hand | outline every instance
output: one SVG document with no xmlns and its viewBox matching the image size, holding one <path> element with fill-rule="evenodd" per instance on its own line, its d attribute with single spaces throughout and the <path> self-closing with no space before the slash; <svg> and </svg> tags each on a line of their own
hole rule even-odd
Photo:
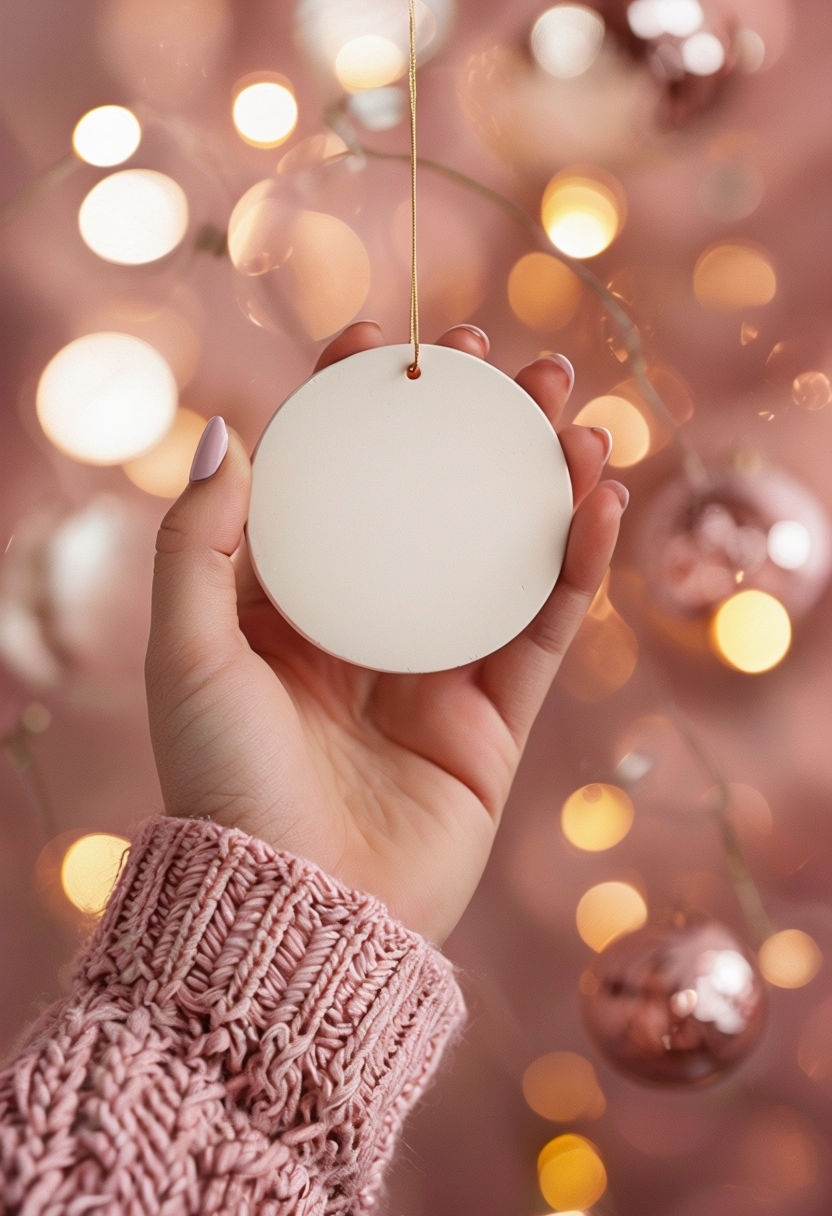
<svg viewBox="0 0 832 1216">
<path fill-rule="evenodd" d="M 545 607 L 522 634 L 496 653 L 465 668 L 429 674 L 381 674 L 347 664 L 320 651 L 297 634 L 267 600 L 251 572 L 243 542 L 250 483 L 250 462 L 237 436 L 230 434 L 228 453 L 214 476 L 191 484 L 168 512 L 159 532 L 146 672 L 151 733 L 166 811 L 170 815 L 207 817 L 259 837 L 276 848 L 307 858 L 344 883 L 376 894 L 399 920 L 433 941 L 442 942 L 462 914 L 481 876 L 528 734 L 557 669 L 609 564 L 627 492 L 615 482 L 597 482 L 608 454 L 604 435 L 570 425 L 559 431 L 571 476 L 576 507 L 560 578 Z M 556 426 L 571 387 L 566 370 L 553 359 L 537 359 L 516 377 Z M 325 349 L 315 370 L 366 348 L 383 345 L 381 329 L 370 321 L 351 325 Z M 485 358 L 488 339 L 460 325 L 439 342 Z"/>
</svg>

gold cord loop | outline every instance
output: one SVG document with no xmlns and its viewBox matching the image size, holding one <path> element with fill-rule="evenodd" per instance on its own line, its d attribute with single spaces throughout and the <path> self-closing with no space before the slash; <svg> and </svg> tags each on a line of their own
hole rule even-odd
<svg viewBox="0 0 832 1216">
<path fill-rule="evenodd" d="M 407 369 L 408 378 L 415 379 L 420 376 L 419 357 L 420 346 L 419 333 L 419 312 L 417 266 L 417 155 L 416 132 L 416 33 L 415 0 L 408 0 L 409 8 L 409 55 L 408 72 L 410 111 L 410 157 L 411 179 L 411 266 L 410 299 L 410 341 L 413 347 L 413 360 Z"/>
</svg>

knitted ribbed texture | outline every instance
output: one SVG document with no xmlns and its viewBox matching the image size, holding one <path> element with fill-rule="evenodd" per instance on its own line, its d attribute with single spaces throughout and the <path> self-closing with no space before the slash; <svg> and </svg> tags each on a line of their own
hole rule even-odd
<svg viewBox="0 0 832 1216">
<path fill-rule="evenodd" d="M 366 1212 L 375 1197 L 400 1124 L 425 1085 L 464 1012 L 450 964 L 422 939 L 395 922 L 374 897 L 346 889 L 309 863 L 276 852 L 260 841 L 203 821 L 160 819 L 145 826 L 135 842 L 107 911 L 77 969 L 71 995 L 43 1015 L 13 1062 L 0 1076 L 0 1212 L 25 1216 L 211 1216 L 275 1216 Z"/>
</svg>

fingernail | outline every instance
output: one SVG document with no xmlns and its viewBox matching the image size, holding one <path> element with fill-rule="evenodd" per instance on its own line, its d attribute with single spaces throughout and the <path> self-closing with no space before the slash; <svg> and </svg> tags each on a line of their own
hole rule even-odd
<svg viewBox="0 0 832 1216">
<path fill-rule="evenodd" d="M 189 481 L 194 482 L 209 478 L 217 472 L 226 454 L 228 447 L 228 433 L 224 419 L 220 416 L 214 416 L 207 423 L 195 451 L 191 467 Z"/>
<path fill-rule="evenodd" d="M 617 496 L 621 505 L 622 513 L 626 508 L 630 499 L 630 493 L 626 486 L 617 481 L 612 480 L 605 483 Z"/>
<path fill-rule="evenodd" d="M 472 324 L 465 323 L 458 327 L 469 331 L 481 340 L 484 344 L 486 349 L 486 354 L 490 349 L 490 340 L 487 334 L 480 328 Z"/>
<path fill-rule="evenodd" d="M 601 426 L 593 426 L 588 429 L 600 437 L 605 446 L 604 465 L 609 461 L 613 448 L 613 437 L 612 433 L 608 428 Z"/>
<path fill-rule="evenodd" d="M 567 392 L 567 396 L 571 393 L 575 380 L 575 370 L 570 360 L 564 354 L 550 354 L 546 356 L 544 356 L 562 368 L 566 374 L 568 383 Z"/>
</svg>

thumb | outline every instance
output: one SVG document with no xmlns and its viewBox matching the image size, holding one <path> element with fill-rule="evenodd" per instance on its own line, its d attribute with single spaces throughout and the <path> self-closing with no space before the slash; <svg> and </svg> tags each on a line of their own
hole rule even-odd
<svg viewBox="0 0 832 1216">
<path fill-rule="evenodd" d="M 240 641 L 234 568 L 231 557 L 242 540 L 249 502 L 251 468 L 249 458 L 238 436 L 228 430 L 221 416 L 209 420 L 193 458 L 190 484 L 166 514 L 158 532 L 153 580 L 151 622 L 147 661 L 148 682 L 150 687 L 178 678 L 203 674 L 207 665 L 214 668 L 237 653 Z"/>
</svg>

